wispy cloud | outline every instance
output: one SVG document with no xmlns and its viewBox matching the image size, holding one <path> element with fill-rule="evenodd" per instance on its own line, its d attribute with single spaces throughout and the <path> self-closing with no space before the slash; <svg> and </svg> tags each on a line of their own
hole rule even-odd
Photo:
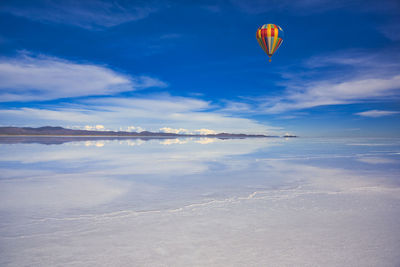
<svg viewBox="0 0 400 267">
<path fill-rule="evenodd" d="M 302 88 L 288 89 L 285 94 L 284 97 L 271 101 L 265 105 L 265 112 L 270 113 L 280 113 L 292 110 L 311 108 L 319 106 L 345 104 L 355 103 L 374 98 L 383 98 L 397 94 L 400 87 L 400 75 L 387 78 L 361 78 L 361 77 L 347 81 L 335 83 L 335 81 L 322 81 L 316 82 Z"/>
<path fill-rule="evenodd" d="M 182 34 L 176 33 L 167 33 L 162 35 L 158 38 L 162 40 L 173 39 L 177 39 L 182 37 Z"/>
<path fill-rule="evenodd" d="M 280 128 L 270 126 L 264 123 L 219 111 L 218 107 L 207 101 L 186 97 L 178 97 L 167 95 L 146 95 L 148 96 L 126 98 L 104 97 L 92 99 L 75 101 L 73 104 L 61 105 L 60 104 L 52 106 L 48 105 L 44 108 L 22 108 L 4 109 L 0 110 L 0 120 L 3 125 L 15 125 L 19 126 L 26 125 L 34 126 L 51 125 L 57 125 L 64 126 L 73 125 L 83 127 L 86 125 L 103 125 L 106 129 L 117 130 L 133 125 L 151 131 L 157 131 L 165 126 L 165 130 L 184 129 L 185 131 L 202 134 L 220 132 L 245 133 L 275 133 L 280 132 Z"/>
<path fill-rule="evenodd" d="M 392 99 L 400 96 L 400 58 L 396 51 L 388 51 L 380 53 L 371 54 L 366 51 L 350 51 L 329 55 L 313 57 L 291 71 L 286 71 L 281 75 L 286 81 L 279 84 L 285 88 L 280 95 L 274 96 L 266 96 L 255 99 L 246 99 L 242 102 L 226 102 L 226 110 L 235 113 L 241 113 L 276 114 L 290 112 L 312 108 L 320 106 L 335 105 L 358 103 L 372 101 Z"/>
<path fill-rule="evenodd" d="M 202 6 L 202 8 L 208 11 L 213 13 L 217 13 L 221 11 L 221 6 L 217 4 L 209 4 L 211 5 L 206 5 Z"/>
<path fill-rule="evenodd" d="M 123 23 L 142 19 L 157 11 L 156 5 L 150 5 L 150 2 L 136 2 L 95 0 L 85 1 L 80 1 L 68 0 L 64 1 L 50 0 L 40 0 L 36 1 L 13 1 L 3 2 L 0 7 L 0 11 L 10 13 L 16 16 L 24 17 L 33 20 L 49 23 L 54 23 L 67 24 L 88 29 L 98 29 L 115 26 Z"/>
<path fill-rule="evenodd" d="M 357 9 L 357 11 L 374 12 L 379 12 L 398 11 L 399 5 L 397 0 L 387 0 L 383 3 L 370 0 L 354 0 L 350 1 L 342 0 L 305 0 L 301 1 L 281 0 L 272 0 L 268 1 L 260 0 L 254 0 L 250 1 L 246 0 L 232 0 L 230 1 L 242 11 L 252 14 L 260 14 L 273 11 L 279 11 L 292 12 L 297 15 L 306 15 L 312 13 L 321 13 L 329 10 L 352 7 Z"/>
<path fill-rule="evenodd" d="M 255 14 L 259 14 L 269 12 L 275 10 L 282 10 L 297 11 L 297 14 L 307 13 L 316 13 L 325 11 L 331 9 L 339 8 L 344 6 L 349 5 L 349 1 L 339 0 L 334 1 L 332 0 L 314 0 L 300 1 L 278 0 L 267 1 L 259 0 L 250 1 L 242 0 L 231 0 L 231 2 L 243 11 L 248 13 Z"/>
<path fill-rule="evenodd" d="M 385 36 L 393 41 L 400 41 L 400 18 L 399 20 L 398 18 L 390 23 L 389 23 L 378 28 Z"/>
<path fill-rule="evenodd" d="M 83 63 L 78 63 L 65 60 L 59 58 L 44 56 L 34 56 L 23 54 L 16 58 L 0 58 L 0 101 L 21 101 L 44 100 L 73 97 L 78 97 L 92 95 L 109 95 L 126 91 L 131 91 L 151 87 L 167 87 L 166 83 L 152 77 L 144 76 L 132 77 L 115 71 L 105 66 Z"/>
<path fill-rule="evenodd" d="M 373 164 L 393 164 L 397 163 L 397 161 L 392 159 L 387 158 L 373 157 L 364 157 L 362 158 L 358 158 L 357 160 L 364 163 Z"/>
<path fill-rule="evenodd" d="M 375 118 L 377 117 L 388 116 L 398 114 L 400 113 L 399 111 L 395 111 L 379 110 L 368 110 L 370 111 L 359 112 L 354 114 L 357 115 L 365 117 L 371 117 Z"/>
</svg>

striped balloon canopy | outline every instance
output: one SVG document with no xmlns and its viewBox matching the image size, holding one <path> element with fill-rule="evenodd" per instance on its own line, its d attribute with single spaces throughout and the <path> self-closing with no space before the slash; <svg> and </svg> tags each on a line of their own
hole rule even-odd
<svg viewBox="0 0 400 267">
<path fill-rule="evenodd" d="M 284 36 L 282 28 L 280 26 L 273 24 L 264 24 L 263 26 L 259 27 L 256 33 L 256 37 L 259 44 L 264 51 L 269 57 L 269 61 L 271 61 L 271 57 L 277 50 L 281 45 L 283 41 L 283 36 Z"/>
</svg>

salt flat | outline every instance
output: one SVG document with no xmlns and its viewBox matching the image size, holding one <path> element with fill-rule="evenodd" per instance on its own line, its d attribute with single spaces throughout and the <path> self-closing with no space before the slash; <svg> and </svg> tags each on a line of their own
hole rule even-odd
<svg viewBox="0 0 400 267">
<path fill-rule="evenodd" d="M 0 266 L 329 266 L 399 266 L 400 234 L 398 227 L 400 223 L 400 139 L 301 139 L 256 138 L 224 140 L 201 138 L 184 139 L 149 140 L 134 139 L 118 141 L 102 140 L 68 142 L 56 145 L 28 144 L 8 144 L 4 141 L 0 146 Z"/>
</svg>

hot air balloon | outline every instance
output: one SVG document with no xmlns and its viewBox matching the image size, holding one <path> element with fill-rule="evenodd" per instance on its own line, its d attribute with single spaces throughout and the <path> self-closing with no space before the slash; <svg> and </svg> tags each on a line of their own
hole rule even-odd
<svg viewBox="0 0 400 267">
<path fill-rule="evenodd" d="M 264 24 L 263 26 L 259 27 L 256 33 L 256 37 L 259 44 L 264 51 L 269 57 L 269 61 L 271 62 L 271 57 L 277 50 L 281 45 L 283 41 L 283 36 L 284 36 L 282 28 L 280 26 L 273 24 Z"/>
</svg>

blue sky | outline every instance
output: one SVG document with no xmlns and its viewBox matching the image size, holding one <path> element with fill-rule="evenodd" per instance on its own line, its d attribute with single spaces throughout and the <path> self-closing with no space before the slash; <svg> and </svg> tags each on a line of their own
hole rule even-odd
<svg viewBox="0 0 400 267">
<path fill-rule="evenodd" d="M 138 131 L 145 130 L 187 133 L 234 132 L 280 134 L 288 132 L 304 136 L 400 136 L 400 4 L 396 1 L 338 1 L 323 0 L 301 1 L 141 1 L 14 1 L 0 2 L 0 125 L 35 126 L 49 125 L 76 128 Z M 256 28 L 268 22 L 282 26 L 285 33 L 284 41 L 270 63 L 255 39 Z"/>
</svg>

